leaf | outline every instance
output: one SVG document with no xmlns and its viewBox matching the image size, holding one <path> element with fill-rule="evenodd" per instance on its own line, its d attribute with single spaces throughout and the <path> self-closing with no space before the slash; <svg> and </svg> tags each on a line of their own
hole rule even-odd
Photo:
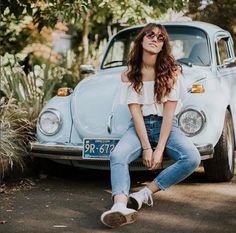
<svg viewBox="0 0 236 233">
<path fill-rule="evenodd" d="M 16 18 L 19 19 L 20 15 L 21 17 L 23 10 L 24 12 L 24 7 L 22 6 L 17 6 L 16 8 L 15 6 L 15 11 L 13 12 Z"/>
<path fill-rule="evenodd" d="M 30 3 L 27 3 L 26 8 L 27 14 L 31 16 L 32 16 L 33 12 L 32 8 Z"/>
</svg>

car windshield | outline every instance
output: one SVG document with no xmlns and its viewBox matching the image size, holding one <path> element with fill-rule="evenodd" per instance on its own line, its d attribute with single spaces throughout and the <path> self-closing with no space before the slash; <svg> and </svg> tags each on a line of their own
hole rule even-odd
<svg viewBox="0 0 236 233">
<path fill-rule="evenodd" d="M 192 27 L 186 26 L 170 26 L 165 26 L 165 27 L 170 37 L 170 42 L 172 49 L 172 53 L 176 60 L 180 63 L 188 65 L 193 65 L 206 66 L 210 65 L 210 59 L 206 33 L 200 29 Z M 127 64 L 128 55 L 132 47 L 134 38 L 141 29 L 142 28 L 129 29 L 131 30 L 124 31 L 116 35 L 112 40 L 109 46 L 102 62 L 101 68 L 104 69 L 115 67 L 123 66 Z"/>
</svg>

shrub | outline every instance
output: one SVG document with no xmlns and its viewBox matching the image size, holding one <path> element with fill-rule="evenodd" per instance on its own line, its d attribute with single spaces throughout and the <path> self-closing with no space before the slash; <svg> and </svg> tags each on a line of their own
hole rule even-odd
<svg viewBox="0 0 236 233">
<path fill-rule="evenodd" d="M 34 139 L 34 135 L 33 131 L 34 125 L 27 118 L 28 113 L 26 109 L 23 109 L 16 104 L 17 101 L 15 99 L 11 99 L 7 100 L 4 97 L 0 99 L 0 125 L 1 131 L 0 136 L 1 140 L 0 151 L 0 171 L 1 176 L 5 176 L 4 175 L 5 170 L 12 169 L 14 164 L 19 165 L 23 170 L 24 162 L 23 158 L 28 155 L 27 148 L 27 144 L 29 141 Z"/>
<path fill-rule="evenodd" d="M 76 84 L 77 77 L 72 72 L 65 68 L 58 66 L 52 66 L 45 64 L 33 66 L 26 75 L 23 69 L 19 64 L 15 56 L 7 54 L 3 57 L 0 57 L 2 62 L 1 67 L 1 82 L 0 89 L 1 93 L 4 93 L 5 98 L 1 98 L 0 112 L 1 134 L 0 171 L 3 170 L 3 165 L 1 169 L 1 161 L 7 161 L 9 168 L 13 168 L 13 164 L 19 164 L 23 169 L 23 158 L 28 155 L 27 147 L 27 143 L 34 138 L 36 120 L 41 110 L 45 103 L 55 95 L 56 88 L 69 84 L 70 87 Z"/>
</svg>

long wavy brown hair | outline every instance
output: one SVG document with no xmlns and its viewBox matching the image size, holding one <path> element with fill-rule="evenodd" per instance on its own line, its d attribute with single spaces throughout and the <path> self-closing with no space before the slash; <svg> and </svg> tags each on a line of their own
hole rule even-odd
<svg viewBox="0 0 236 233">
<path fill-rule="evenodd" d="M 169 37 L 166 30 L 163 25 L 154 23 L 150 23 L 145 26 L 135 38 L 133 47 L 129 55 L 127 76 L 133 87 L 138 94 L 141 94 L 142 85 L 143 87 L 141 68 L 142 70 L 142 61 L 143 49 L 142 44 L 143 38 L 146 34 L 146 32 L 150 32 L 155 28 L 159 28 L 164 36 L 165 38 L 162 49 L 158 54 L 156 61 L 155 68 L 155 77 L 154 94 L 157 102 L 160 103 L 163 97 L 169 94 L 175 82 L 175 74 L 178 69 L 179 64 L 178 66 L 175 62 L 175 60 L 171 54 L 171 49 L 169 41 Z"/>
</svg>

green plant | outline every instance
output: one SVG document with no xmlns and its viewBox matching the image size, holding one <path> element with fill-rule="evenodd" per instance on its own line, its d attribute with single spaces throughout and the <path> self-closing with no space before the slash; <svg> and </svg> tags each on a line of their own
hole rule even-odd
<svg viewBox="0 0 236 233">
<path fill-rule="evenodd" d="M 44 64 L 40 66 L 38 65 L 33 66 L 27 75 L 23 70 L 24 67 L 19 66 L 17 57 L 6 53 L 4 57 L 0 57 L 1 61 L 1 76 L 0 91 L 6 96 L 0 100 L 0 124 L 1 134 L 0 136 L 1 140 L 0 163 L 0 174 L 3 174 L 4 167 L 3 164 L 7 161 L 7 167 L 12 168 L 14 164 L 20 165 L 23 168 L 24 157 L 28 155 L 27 146 L 28 142 L 34 140 L 35 128 L 37 118 L 44 104 L 55 95 L 56 88 L 69 85 L 70 87 L 74 87 L 78 79 L 70 70 L 59 66 Z"/>
<path fill-rule="evenodd" d="M 55 95 L 57 88 L 63 86 L 67 86 L 68 83 L 70 87 L 75 86 L 79 79 L 69 70 L 65 68 L 59 66 L 46 64 L 38 65 L 33 66 L 28 74 L 23 71 L 23 67 L 20 66 L 15 56 L 7 54 L 2 58 L 2 66 L 1 89 L 5 94 L 7 98 L 13 98 L 17 100 L 17 104 L 22 108 L 27 109 L 28 114 L 27 119 L 33 122 L 35 121 L 45 103 Z"/>
<path fill-rule="evenodd" d="M 27 149 L 27 145 L 29 141 L 34 139 L 34 135 L 33 131 L 34 125 L 27 118 L 27 113 L 28 115 L 27 109 L 23 109 L 17 105 L 17 101 L 12 98 L 8 100 L 4 97 L 0 99 L 0 139 L 1 137 L 0 146 L 1 150 L 0 151 L 0 172 L 1 176 L 5 176 L 4 175 L 5 170 L 12 169 L 15 164 L 19 165 L 23 169 L 24 165 L 24 161 L 23 159 L 28 153 Z"/>
</svg>

